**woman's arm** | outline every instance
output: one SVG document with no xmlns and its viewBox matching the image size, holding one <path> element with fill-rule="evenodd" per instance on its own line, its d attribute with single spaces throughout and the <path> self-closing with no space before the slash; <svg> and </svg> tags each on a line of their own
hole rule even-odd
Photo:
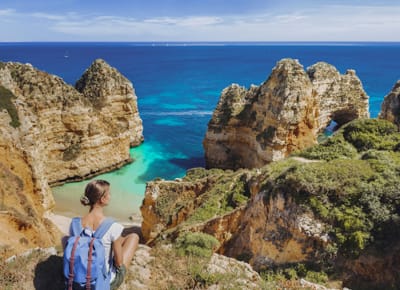
<svg viewBox="0 0 400 290">
<path fill-rule="evenodd" d="M 122 246 L 124 238 L 121 235 L 118 239 L 113 242 L 114 260 L 114 264 L 116 267 L 120 267 L 123 263 L 123 255 Z"/>
</svg>

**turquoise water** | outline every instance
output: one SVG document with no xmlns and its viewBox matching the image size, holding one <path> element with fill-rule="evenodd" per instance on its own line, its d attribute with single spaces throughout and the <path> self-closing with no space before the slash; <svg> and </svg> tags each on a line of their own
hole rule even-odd
<svg viewBox="0 0 400 290">
<path fill-rule="evenodd" d="M 370 99 L 370 111 L 372 118 L 377 116 L 383 99 L 400 77 L 400 43 L 221 43 L 214 45 L 193 44 L 185 46 L 178 43 L 169 46 L 159 43 L 154 46 L 148 43 L 0 43 L 0 61 L 17 61 L 31 64 L 40 69 L 62 77 L 67 83 L 74 84 L 96 58 L 102 58 L 122 73 L 133 83 L 138 99 L 139 112 L 143 120 L 145 142 L 141 146 L 131 149 L 131 155 L 136 161 L 116 171 L 98 176 L 111 182 L 112 198 L 107 213 L 124 221 L 131 215 L 138 215 L 144 192 L 146 182 L 157 177 L 172 179 L 183 176 L 188 168 L 204 166 L 204 155 L 202 143 L 211 115 L 218 101 L 221 91 L 233 82 L 248 88 L 252 83 L 258 85 L 266 80 L 278 60 L 289 57 L 298 59 L 305 68 L 319 61 L 324 61 L 334 65 L 342 74 L 348 69 L 355 69 Z M 87 181 L 63 185 L 53 189 L 56 205 L 56 212 L 70 216 L 83 213 L 87 210 L 78 203 Z M 69 58 L 63 57 L 68 50 Z"/>
<path fill-rule="evenodd" d="M 80 182 L 69 183 L 62 186 L 54 187 L 53 190 L 56 202 L 55 212 L 63 215 L 70 216 L 81 215 L 88 210 L 80 204 L 79 200 L 87 183 L 94 179 L 103 179 L 108 180 L 111 184 L 111 202 L 105 211 L 107 215 L 110 215 L 122 221 L 127 221 L 129 217 L 136 221 L 140 220 L 139 208 L 143 198 L 146 184 L 143 178 L 150 169 L 151 165 L 166 158 L 184 158 L 182 154 L 175 154 L 167 152 L 161 145 L 153 142 L 145 142 L 140 146 L 129 150 L 134 162 L 126 165 L 120 169 L 115 171 L 99 175 L 91 179 Z M 174 173 L 170 178 L 180 177 L 185 174 L 185 170 L 178 167 L 172 169 Z"/>
</svg>

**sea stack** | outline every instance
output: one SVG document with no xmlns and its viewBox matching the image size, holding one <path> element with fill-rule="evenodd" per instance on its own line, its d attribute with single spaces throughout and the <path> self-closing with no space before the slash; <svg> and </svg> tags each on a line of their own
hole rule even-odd
<svg viewBox="0 0 400 290">
<path fill-rule="evenodd" d="M 45 177 L 49 184 L 54 184 L 70 180 L 82 179 L 98 173 L 111 170 L 131 161 L 129 153 L 130 146 L 139 144 L 143 141 L 142 129 L 142 122 L 139 116 L 135 93 L 131 82 L 102 60 L 96 60 L 86 71 L 77 84 L 75 88 L 67 84 L 60 78 L 38 70 L 27 64 L 11 63 L 2 64 L 0 71 L 0 84 L 3 94 L 8 96 L 9 103 L 13 113 L 3 110 L 2 137 L 15 147 L 20 149 L 24 153 L 37 174 Z"/>
<path fill-rule="evenodd" d="M 397 125 L 400 130 L 400 80 L 398 80 L 394 86 L 389 94 L 384 97 L 384 100 L 381 106 L 381 111 L 379 115 L 379 118 L 388 120 L 389 121 Z"/>
<path fill-rule="evenodd" d="M 298 60 L 290 59 L 281 59 L 273 69 L 271 74 L 267 80 L 259 86 L 253 86 L 247 89 L 234 84 L 223 90 L 218 104 L 208 125 L 208 129 L 203 143 L 207 168 L 237 169 L 242 168 L 255 168 L 286 157 L 292 152 L 303 149 L 316 144 L 318 135 L 327 127 L 332 120 L 341 125 L 358 118 L 369 118 L 369 112 L 368 97 L 363 88 L 361 82 L 353 70 L 347 70 L 345 74 L 340 74 L 336 68 L 329 64 L 322 62 L 317 63 L 305 70 Z"/>
</svg>

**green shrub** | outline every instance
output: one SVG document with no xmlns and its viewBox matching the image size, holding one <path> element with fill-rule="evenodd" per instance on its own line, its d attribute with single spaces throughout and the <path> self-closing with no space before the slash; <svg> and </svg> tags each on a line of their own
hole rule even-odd
<svg viewBox="0 0 400 290">
<path fill-rule="evenodd" d="M 233 172 L 225 171 L 224 173 L 213 177 L 215 180 L 215 184 L 206 192 L 201 197 L 201 205 L 197 207 L 190 217 L 185 221 L 188 223 L 196 223 L 205 221 L 215 217 L 225 214 L 246 203 L 250 195 L 245 179 L 246 179 L 245 175 L 240 172 Z"/>
<path fill-rule="evenodd" d="M 283 172 L 274 182 L 274 192 L 290 192 L 298 203 L 311 210 L 322 220 L 331 227 L 331 236 L 336 243 L 339 252 L 345 255 L 356 256 L 371 243 L 382 242 L 381 238 L 391 228 L 394 233 L 385 237 L 384 242 L 394 241 L 400 234 L 399 220 L 400 198 L 400 188 L 397 183 L 400 173 L 400 154 L 396 152 L 386 152 L 370 150 L 362 155 L 362 159 L 346 160 L 342 159 L 325 162 L 298 164 Z"/>
<path fill-rule="evenodd" d="M 294 154 L 306 158 L 311 159 L 324 160 L 328 161 L 336 159 L 351 159 L 357 156 L 357 150 L 350 144 L 345 141 L 342 135 L 336 135 L 329 138 L 320 144 L 309 148 L 299 153 Z"/>
<path fill-rule="evenodd" d="M 320 284 L 324 284 L 328 282 L 329 278 L 327 274 L 323 271 L 318 271 L 312 270 L 303 264 L 299 263 L 295 264 L 281 265 L 280 267 L 273 269 L 269 269 L 260 273 L 261 278 L 268 283 L 269 287 L 265 289 L 298 289 L 303 288 L 298 281 L 300 278 L 304 278 L 309 281 Z"/>
<path fill-rule="evenodd" d="M 180 255 L 186 255 L 186 256 L 190 255 L 200 257 L 211 257 L 214 251 L 219 245 L 219 241 L 212 236 L 201 232 L 184 232 L 179 235 L 175 242 L 175 246 L 177 251 Z"/>
<path fill-rule="evenodd" d="M 312 282 L 320 284 L 324 284 L 324 283 L 328 282 L 328 275 L 322 271 L 320 272 L 308 271 L 306 275 L 305 279 Z"/>
<path fill-rule="evenodd" d="M 392 123 L 388 121 L 379 119 L 364 119 L 351 122 L 343 127 L 343 136 L 347 142 L 351 143 L 354 146 L 360 151 L 365 151 L 370 149 L 387 150 L 394 150 L 396 146 L 400 143 L 400 135 L 398 131 L 396 126 Z"/>
<path fill-rule="evenodd" d="M 184 178 L 185 181 L 193 181 L 207 177 L 209 177 L 215 175 L 219 175 L 224 174 L 225 171 L 221 169 L 207 169 L 199 167 L 195 168 L 188 169 Z M 226 172 L 230 172 L 228 169 Z"/>
<path fill-rule="evenodd" d="M 15 128 L 19 127 L 20 123 L 16 107 L 15 106 L 11 100 L 16 98 L 16 97 L 11 91 L 0 85 L 0 110 L 7 110 L 7 111 L 10 116 L 11 120 L 10 125 Z"/>
<path fill-rule="evenodd" d="M 191 263 L 189 264 L 189 268 L 188 270 L 190 275 L 194 281 L 196 286 L 206 287 L 214 284 L 218 284 L 224 277 L 224 275 L 220 273 L 210 273 L 207 269 L 207 265 L 200 263 Z"/>
</svg>

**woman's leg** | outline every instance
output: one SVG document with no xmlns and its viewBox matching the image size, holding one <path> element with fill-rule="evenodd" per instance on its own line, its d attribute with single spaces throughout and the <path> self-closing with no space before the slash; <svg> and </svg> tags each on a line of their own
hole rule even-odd
<svg viewBox="0 0 400 290">
<path fill-rule="evenodd" d="M 128 268 L 138 247 L 139 241 L 139 237 L 136 233 L 132 233 L 125 236 L 123 241 L 122 244 L 123 264 L 124 264 L 126 268 Z"/>
<path fill-rule="evenodd" d="M 116 290 L 123 282 L 124 281 L 126 272 L 130 265 L 134 255 L 139 243 L 139 237 L 136 233 L 132 233 L 127 235 L 122 236 L 117 240 L 122 239 L 121 247 L 122 257 L 122 262 L 125 267 L 123 268 L 125 269 L 117 270 L 117 272 L 115 278 L 110 285 L 110 289 L 112 290 Z"/>
</svg>

